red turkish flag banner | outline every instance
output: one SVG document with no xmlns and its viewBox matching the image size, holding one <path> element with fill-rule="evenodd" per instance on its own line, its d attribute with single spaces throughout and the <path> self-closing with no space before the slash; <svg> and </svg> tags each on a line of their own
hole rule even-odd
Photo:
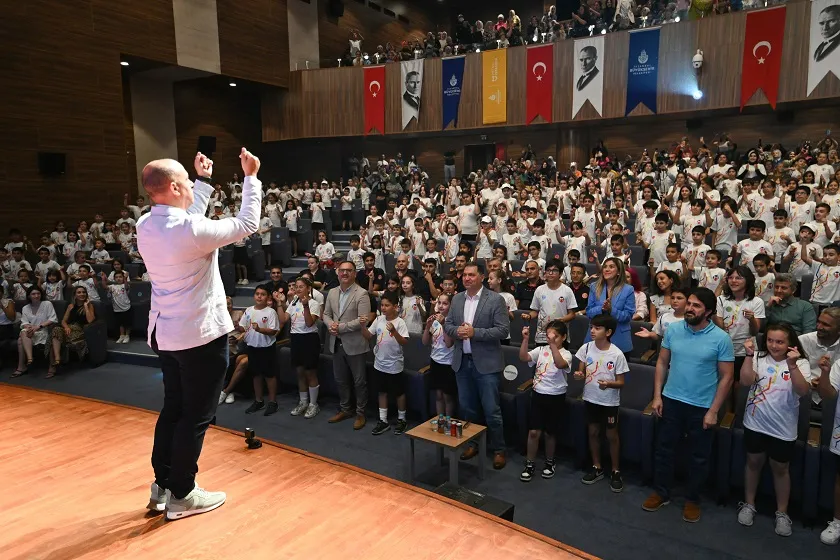
<svg viewBox="0 0 840 560">
<path fill-rule="evenodd" d="M 543 46 L 528 48 L 527 52 L 526 111 L 526 124 L 530 124 L 538 115 L 543 117 L 548 122 L 552 122 L 553 72 L 553 44 Z"/>
<path fill-rule="evenodd" d="M 776 105 L 779 83 L 784 32 L 785 28 L 786 8 L 782 7 L 759 11 L 751 11 L 747 13 L 744 49 L 743 54 L 740 110 L 760 87 L 763 91 L 774 110 Z"/>
<path fill-rule="evenodd" d="M 364 134 L 367 135 L 373 130 L 377 130 L 380 134 L 384 134 L 385 122 L 385 66 L 374 66 L 372 67 L 364 68 L 364 82 L 365 86 L 364 97 L 364 119 L 365 123 Z"/>
</svg>

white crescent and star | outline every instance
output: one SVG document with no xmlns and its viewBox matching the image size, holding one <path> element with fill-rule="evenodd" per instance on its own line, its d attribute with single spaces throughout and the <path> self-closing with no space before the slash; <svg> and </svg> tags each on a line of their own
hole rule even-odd
<svg viewBox="0 0 840 560">
<path fill-rule="evenodd" d="M 373 97 L 377 97 L 377 92 L 381 90 L 381 86 L 379 82 L 375 80 L 370 82 L 369 89 L 371 92 Z M 376 85 L 377 89 L 376 91 L 373 91 L 373 86 Z"/>
<path fill-rule="evenodd" d="M 546 72 L 547 69 L 545 64 L 542 62 L 538 62 L 533 65 L 532 69 L 532 73 L 536 76 L 537 81 L 541 81 L 543 76 Z M 542 72 L 541 74 L 537 74 L 536 70 L 538 68 L 540 67 L 542 68 Z"/>
<path fill-rule="evenodd" d="M 768 41 L 760 41 L 755 44 L 752 50 L 752 54 L 757 60 L 759 64 L 764 64 L 765 60 L 765 57 L 769 56 L 772 51 L 772 44 Z M 764 57 L 759 57 L 755 52 L 761 47 L 766 47 L 767 51 Z"/>
</svg>

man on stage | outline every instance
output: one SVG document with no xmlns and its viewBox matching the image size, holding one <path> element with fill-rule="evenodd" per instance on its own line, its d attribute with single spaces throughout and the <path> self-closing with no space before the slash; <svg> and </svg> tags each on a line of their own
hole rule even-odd
<svg viewBox="0 0 840 560">
<path fill-rule="evenodd" d="M 164 404 L 156 425 L 152 461 L 155 475 L 148 510 L 166 511 L 167 520 L 178 519 L 210 511 L 222 505 L 227 497 L 223 492 L 208 492 L 195 485 L 195 478 L 205 433 L 215 413 L 227 365 L 227 335 L 233 330 L 218 265 L 218 249 L 256 232 L 259 224 L 262 193 L 260 181 L 256 177 L 261 162 L 243 147 L 239 157 L 244 174 L 241 210 L 236 217 L 213 221 L 204 217 L 212 190 L 213 161 L 198 152 L 194 162 L 197 178 L 193 184 L 181 163 L 168 159 L 152 161 L 143 170 L 142 183 L 155 206 L 137 222 L 138 248 L 143 257 L 152 285 L 151 310 L 149 314 L 148 343 L 160 358 L 164 387 Z"/>
</svg>

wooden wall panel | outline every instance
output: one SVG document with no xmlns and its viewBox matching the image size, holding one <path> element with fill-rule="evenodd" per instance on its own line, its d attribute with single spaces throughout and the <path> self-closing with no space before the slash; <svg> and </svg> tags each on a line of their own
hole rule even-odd
<svg viewBox="0 0 840 560">
<path fill-rule="evenodd" d="M 526 113 L 526 89 L 527 73 L 531 71 L 527 67 L 527 50 L 524 48 L 507 49 L 507 125 L 524 125 Z"/>
<path fill-rule="evenodd" d="M 216 0 L 218 16 L 219 36 L 219 48 L 222 73 L 226 75 L 278 86 L 287 86 L 289 78 L 289 61 L 287 9 L 286 0 Z"/>
<path fill-rule="evenodd" d="M 0 222 L 6 227 L 21 227 L 30 237 L 52 226 L 57 219 L 73 222 L 90 218 L 97 212 L 116 217 L 125 191 L 129 189 L 134 172 L 133 149 L 127 141 L 120 53 L 140 54 L 167 63 L 174 63 L 176 59 L 171 0 L 148 0 L 141 4 L 124 0 L 80 0 L 73 2 L 54 2 L 46 0 L 30 0 L 17 3 L 5 3 L 0 21 L 0 34 L 3 38 L 3 54 L 0 58 L 0 73 L 8 78 L 8 85 L 0 90 L 0 192 L 12 194 L 0 208 Z M 66 173 L 59 177 L 44 177 L 38 170 L 38 151 L 66 153 Z M 29 204 L 28 199 L 43 203 Z"/>
<path fill-rule="evenodd" d="M 574 69 L 575 59 L 573 42 L 569 40 L 555 43 L 554 52 L 555 71 L 554 90 L 554 122 L 570 121 L 572 117 L 572 89 L 574 85 Z"/>
<path fill-rule="evenodd" d="M 478 53 L 471 53 L 466 55 L 463 84 L 459 112 L 458 129 L 465 129 L 480 128 L 484 126 L 482 114 L 483 106 L 482 83 L 482 55 Z"/>
</svg>

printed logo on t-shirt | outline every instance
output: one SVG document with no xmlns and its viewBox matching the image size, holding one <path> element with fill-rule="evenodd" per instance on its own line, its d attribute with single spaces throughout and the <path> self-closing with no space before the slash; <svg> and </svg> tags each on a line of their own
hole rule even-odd
<svg viewBox="0 0 840 560">
<path fill-rule="evenodd" d="M 565 298 L 561 296 L 560 298 L 559 296 L 559 302 L 561 303 L 565 303 Z"/>
<path fill-rule="evenodd" d="M 606 363 L 606 368 L 608 371 L 612 371 L 615 367 L 615 366 L 614 362 L 611 361 Z"/>
</svg>

